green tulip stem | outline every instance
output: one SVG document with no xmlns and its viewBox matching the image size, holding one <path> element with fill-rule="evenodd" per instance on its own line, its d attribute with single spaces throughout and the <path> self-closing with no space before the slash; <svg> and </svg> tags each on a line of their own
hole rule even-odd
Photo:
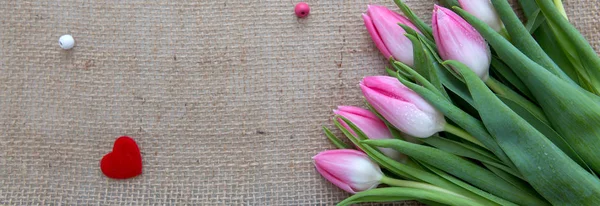
<svg viewBox="0 0 600 206">
<path fill-rule="evenodd" d="M 460 128 L 450 124 L 446 124 L 444 127 L 444 131 L 455 135 L 464 139 L 470 142 L 480 146 L 487 149 L 487 147 L 482 143 L 470 134 L 464 130 Z"/>
<path fill-rule="evenodd" d="M 501 83 L 491 77 L 484 81 L 484 82 L 489 88 L 497 94 L 504 95 L 508 94 L 507 93 L 504 88 L 501 87 Z"/>
<path fill-rule="evenodd" d="M 553 0 L 554 4 L 555 5 L 557 9 L 561 14 L 562 15 L 568 20 L 568 17 L 565 10 L 563 5 L 562 0 Z"/>
<path fill-rule="evenodd" d="M 504 26 L 503 26 L 501 30 L 497 32 L 500 34 L 506 39 L 509 41 L 511 41 L 511 39 L 510 35 Z"/>
<path fill-rule="evenodd" d="M 430 191 L 439 192 L 456 196 L 467 199 L 469 199 L 469 198 L 457 193 L 438 187 L 434 185 L 419 182 L 403 180 L 392 178 L 385 176 L 384 175 L 380 181 L 381 183 L 386 184 L 390 186 L 403 187 L 411 188 L 428 190 Z"/>
</svg>

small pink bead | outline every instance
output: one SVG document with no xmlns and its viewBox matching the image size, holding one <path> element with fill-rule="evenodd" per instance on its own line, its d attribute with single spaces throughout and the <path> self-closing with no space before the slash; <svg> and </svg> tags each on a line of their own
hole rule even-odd
<svg viewBox="0 0 600 206">
<path fill-rule="evenodd" d="M 304 18 L 304 17 L 308 16 L 309 12 L 310 12 L 310 8 L 308 4 L 304 2 L 299 2 L 295 7 L 295 12 L 296 16 L 300 18 Z"/>
</svg>

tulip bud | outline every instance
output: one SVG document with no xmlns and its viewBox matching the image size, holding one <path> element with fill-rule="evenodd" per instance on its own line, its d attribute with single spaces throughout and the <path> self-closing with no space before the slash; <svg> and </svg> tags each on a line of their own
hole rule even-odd
<svg viewBox="0 0 600 206">
<path fill-rule="evenodd" d="M 330 150 L 322 152 L 313 157 L 314 163 L 317 170 L 320 174 L 332 183 L 342 189 L 350 193 L 355 193 L 371 189 L 376 187 L 380 184 L 380 180 L 384 177 L 380 167 L 369 159 L 369 157 L 365 154 L 356 150 L 346 149 L 340 149 L 336 150 Z"/>
<path fill-rule="evenodd" d="M 399 23 L 410 27 L 417 31 L 419 31 L 410 20 L 403 16 L 390 10 L 384 6 L 372 5 L 368 5 L 367 13 L 362 15 L 366 27 L 372 39 L 381 53 L 383 53 L 386 58 L 394 57 L 397 61 L 400 61 L 410 66 L 414 65 L 413 49 L 411 41 L 405 36 L 406 32 L 402 27 L 398 25 Z"/>
<path fill-rule="evenodd" d="M 373 76 L 369 77 L 365 77 L 360 83 L 361 90 L 367 101 L 391 124 L 401 131 L 407 134 L 415 137 L 426 138 L 438 132 L 443 131 L 446 124 L 443 114 L 438 111 L 425 100 L 416 93 L 402 84 L 395 78 L 384 76 Z"/>
<path fill-rule="evenodd" d="M 445 60 L 456 60 L 466 65 L 473 71 L 483 80 L 487 80 L 489 73 L 489 68 L 491 61 L 491 55 L 489 47 L 482 36 L 469 24 L 463 19 L 452 11 L 442 7 L 435 5 L 432 19 L 433 35 L 441 58 Z"/>
<path fill-rule="evenodd" d="M 473 15 L 484 22 L 496 31 L 499 32 L 504 28 L 504 26 L 495 9 L 489 0 L 458 0 L 460 5 L 464 10 Z"/>
<path fill-rule="evenodd" d="M 362 108 L 351 106 L 338 106 L 338 109 L 333 111 L 335 114 L 343 117 L 347 119 L 359 128 L 368 138 L 373 139 L 389 139 L 393 138 L 389 130 L 383 121 L 370 111 Z M 382 153 L 391 158 L 400 162 L 404 162 L 406 157 L 406 156 L 399 152 L 393 149 L 389 148 L 378 148 Z M 349 131 L 353 134 L 356 135 L 352 129 L 341 119 L 338 119 L 341 125 L 345 127 Z"/>
</svg>

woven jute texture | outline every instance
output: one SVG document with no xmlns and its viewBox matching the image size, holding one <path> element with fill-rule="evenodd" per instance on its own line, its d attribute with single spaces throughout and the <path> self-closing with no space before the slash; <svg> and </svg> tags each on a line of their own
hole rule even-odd
<svg viewBox="0 0 600 206">
<path fill-rule="evenodd" d="M 331 126 L 331 109 L 338 105 L 363 105 L 357 82 L 364 76 L 383 74 L 386 63 L 369 38 L 360 16 L 370 2 L 394 7 L 391 0 L 336 1 L 326 0 L 308 0 L 312 9 L 309 18 L 297 19 L 292 12 L 296 1 L 258 0 L 209 1 L 205 0 L 154 1 L 64 0 L 49 1 L 1 0 L 0 8 L 0 205 L 74 205 L 333 205 L 349 195 L 323 179 L 313 168 L 311 157 L 321 151 L 332 148 L 321 131 L 320 125 Z M 100 158 L 111 150 L 115 139 L 124 135 L 133 137 L 141 148 L 144 166 L 142 175 L 132 179 L 116 181 L 103 176 L 99 168 Z M 597 0 L 564 0 L 570 19 L 585 35 L 597 50 L 600 46 L 599 4 Z M 434 0 L 407 0 L 415 12 L 429 21 Z M 77 42 L 73 50 L 65 51 L 56 42 L 62 34 L 72 34 Z M 415 201 L 402 204 L 416 205 Z"/>
</svg>

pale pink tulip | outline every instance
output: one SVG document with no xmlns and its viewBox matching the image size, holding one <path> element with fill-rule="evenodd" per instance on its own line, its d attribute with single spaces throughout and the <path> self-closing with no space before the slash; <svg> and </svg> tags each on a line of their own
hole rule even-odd
<svg viewBox="0 0 600 206">
<path fill-rule="evenodd" d="M 413 49 L 411 41 L 405 36 L 406 32 L 403 28 L 398 25 L 399 23 L 410 27 L 416 31 L 419 31 L 410 20 L 403 16 L 390 10 L 384 6 L 374 5 L 368 5 L 367 13 L 362 15 L 366 27 L 372 39 L 382 54 L 387 58 L 394 57 L 395 60 L 400 61 L 410 66 L 414 64 Z"/>
<path fill-rule="evenodd" d="M 498 32 L 500 32 L 504 27 L 503 23 L 499 17 L 498 14 L 490 1 L 491 0 L 458 0 L 460 5 L 464 10 L 473 15 L 487 24 L 492 28 Z"/>
<path fill-rule="evenodd" d="M 339 149 L 337 150 L 330 150 L 322 152 L 313 157 L 314 163 L 316 168 L 319 173 L 333 184 L 346 191 L 351 193 L 355 193 L 371 189 L 376 187 L 380 184 L 380 180 L 383 178 L 383 174 L 379 166 L 370 160 L 368 156 L 365 154 L 356 150 L 346 149 Z"/>
<path fill-rule="evenodd" d="M 347 119 L 358 127 L 368 138 L 373 139 L 388 139 L 393 138 L 389 130 L 383 121 L 378 118 L 375 114 L 368 110 L 362 108 L 351 106 L 338 106 L 338 109 L 333 111 L 335 114 L 343 117 Z M 393 149 L 389 148 L 378 148 L 383 154 L 391 158 L 400 162 L 404 162 L 406 157 L 406 156 L 399 152 Z M 341 119 L 338 119 L 341 125 L 355 135 L 354 131 Z"/>
<path fill-rule="evenodd" d="M 433 35 L 440 55 L 444 60 L 456 60 L 466 65 L 473 71 L 483 80 L 487 80 L 489 73 L 489 68 L 491 60 L 491 55 L 489 47 L 482 36 L 474 28 L 458 15 L 448 9 L 435 5 L 432 20 Z"/>
<path fill-rule="evenodd" d="M 443 131 L 446 124 L 443 114 L 437 110 L 425 100 L 416 93 L 402 84 L 397 79 L 386 76 L 372 76 L 364 78 L 360 83 L 363 94 L 368 102 L 391 124 L 401 131 L 407 134 L 415 137 L 426 138 L 438 132 Z"/>
</svg>

